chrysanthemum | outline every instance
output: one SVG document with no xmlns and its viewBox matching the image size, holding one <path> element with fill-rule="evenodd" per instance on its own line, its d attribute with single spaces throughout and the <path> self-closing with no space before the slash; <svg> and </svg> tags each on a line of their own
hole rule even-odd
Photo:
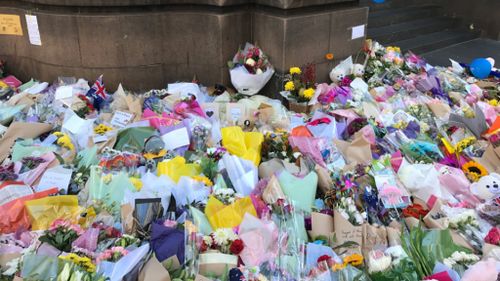
<svg viewBox="0 0 500 281">
<path fill-rule="evenodd" d="M 291 91 L 295 90 L 295 86 L 293 82 L 292 81 L 288 81 L 285 85 L 285 90 L 287 91 Z"/>
<path fill-rule="evenodd" d="M 294 74 L 298 74 L 299 76 L 302 72 L 300 68 L 298 67 L 291 67 L 289 71 L 291 75 L 292 73 L 292 75 Z"/>
</svg>

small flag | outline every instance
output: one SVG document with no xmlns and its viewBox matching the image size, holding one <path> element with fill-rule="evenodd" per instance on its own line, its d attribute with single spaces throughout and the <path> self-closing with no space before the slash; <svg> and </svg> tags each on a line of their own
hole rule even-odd
<svg viewBox="0 0 500 281">
<path fill-rule="evenodd" d="M 103 75 L 100 75 L 97 79 L 94 84 L 89 90 L 86 95 L 88 97 L 92 99 L 94 107 L 97 109 L 101 109 L 102 104 L 108 97 L 103 81 L 102 82 Z"/>
</svg>

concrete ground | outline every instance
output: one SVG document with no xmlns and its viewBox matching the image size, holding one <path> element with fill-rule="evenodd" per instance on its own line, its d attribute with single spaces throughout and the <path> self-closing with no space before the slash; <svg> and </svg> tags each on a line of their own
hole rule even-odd
<svg viewBox="0 0 500 281">
<path fill-rule="evenodd" d="M 484 58 L 491 57 L 495 59 L 497 68 L 500 68 L 500 41 L 494 41 L 496 40 L 478 38 L 473 40 L 461 43 L 440 49 L 426 53 L 421 54 L 429 64 L 434 65 L 447 66 L 451 65 L 449 58 L 462 63 L 470 64 L 473 59 L 478 58 Z"/>
</svg>

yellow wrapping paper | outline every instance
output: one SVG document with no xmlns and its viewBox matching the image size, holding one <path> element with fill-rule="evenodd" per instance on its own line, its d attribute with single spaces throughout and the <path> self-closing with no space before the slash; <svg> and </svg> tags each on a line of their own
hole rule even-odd
<svg viewBox="0 0 500 281">
<path fill-rule="evenodd" d="M 32 222 L 32 230 L 47 230 L 55 219 L 67 219 L 74 223 L 77 223 L 81 209 L 78 205 L 78 198 L 74 195 L 65 195 L 61 196 L 47 197 L 39 199 L 27 201 L 25 205 Z"/>
<path fill-rule="evenodd" d="M 237 200 L 233 203 L 229 205 L 224 205 L 223 203 L 213 196 L 211 196 L 208 201 L 205 210 L 205 214 L 210 224 L 214 230 L 220 228 L 232 228 L 238 226 L 242 221 L 246 212 L 256 217 L 257 215 L 251 199 L 250 197 L 245 197 Z"/>
<path fill-rule="evenodd" d="M 181 176 L 185 176 L 190 177 L 198 175 L 201 173 L 201 169 L 200 165 L 196 164 L 186 164 L 185 158 L 178 156 L 167 162 L 162 162 L 158 163 L 157 172 L 158 170 L 158 176 L 163 175 L 170 177 L 173 181 L 178 182 Z"/>
<path fill-rule="evenodd" d="M 257 166 L 258 166 L 261 160 L 261 149 L 264 138 L 263 134 L 259 132 L 243 132 L 241 128 L 242 127 L 234 126 L 232 127 L 226 127 L 221 129 L 222 139 L 222 143 L 225 148 L 232 154 L 237 156 L 251 161 Z"/>
</svg>

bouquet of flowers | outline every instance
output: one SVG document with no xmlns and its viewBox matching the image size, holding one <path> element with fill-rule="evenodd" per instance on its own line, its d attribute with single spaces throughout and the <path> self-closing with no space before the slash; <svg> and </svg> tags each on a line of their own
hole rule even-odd
<svg viewBox="0 0 500 281">
<path fill-rule="evenodd" d="M 73 224 L 66 220 L 56 219 L 51 225 L 48 231 L 43 235 L 39 237 L 39 240 L 49 244 L 61 251 L 70 252 L 72 247 L 72 243 L 83 233 L 83 231 L 78 224 Z"/>
<path fill-rule="evenodd" d="M 309 64 L 303 67 L 290 67 L 289 72 L 285 77 L 284 82 L 284 88 L 285 92 L 280 93 L 290 102 L 303 103 L 309 102 L 315 94 L 315 67 L 313 64 Z"/>
<path fill-rule="evenodd" d="M 274 69 L 266 56 L 261 49 L 249 43 L 248 42 L 243 50 L 240 49 L 233 59 L 233 60 L 228 63 L 230 71 L 231 81 L 233 85 L 239 93 L 246 95 L 253 95 L 259 92 L 271 78 L 274 73 Z"/>
</svg>

